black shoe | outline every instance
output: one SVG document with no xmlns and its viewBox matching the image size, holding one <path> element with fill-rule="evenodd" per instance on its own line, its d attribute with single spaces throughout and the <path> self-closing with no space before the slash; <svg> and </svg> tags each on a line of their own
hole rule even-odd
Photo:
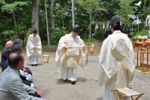
<svg viewBox="0 0 150 100">
<path fill-rule="evenodd" d="M 71 81 L 71 84 L 74 85 L 75 85 L 76 81 Z"/>
<path fill-rule="evenodd" d="M 64 82 L 68 82 L 67 78 L 65 81 L 64 79 Z"/>
<path fill-rule="evenodd" d="M 31 64 L 31 66 L 37 66 L 37 64 Z"/>
</svg>

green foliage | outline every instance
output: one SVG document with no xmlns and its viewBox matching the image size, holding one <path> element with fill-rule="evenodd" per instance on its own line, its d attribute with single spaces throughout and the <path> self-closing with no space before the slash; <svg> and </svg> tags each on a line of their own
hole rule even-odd
<svg viewBox="0 0 150 100">
<path fill-rule="evenodd" d="M 138 39 L 136 36 L 132 38 L 132 41 L 137 41 Z"/>
<path fill-rule="evenodd" d="M 119 5 L 120 7 L 120 9 L 117 9 L 115 12 L 115 14 L 119 15 L 120 18 L 122 22 L 126 25 L 130 24 L 131 20 L 130 22 L 128 15 L 130 14 L 134 14 L 136 10 L 136 8 L 133 4 L 133 6 L 131 6 L 132 1 L 130 0 L 121 0 Z"/>
<path fill-rule="evenodd" d="M 139 31 L 146 28 L 144 26 L 144 22 L 147 16 L 150 12 L 150 0 L 142 0 L 142 3 L 140 7 L 138 6 L 135 7 L 135 3 L 139 3 L 139 0 L 75 0 L 75 24 L 79 24 L 81 31 L 79 35 L 80 35 L 83 40 L 84 38 L 86 43 L 93 41 L 101 40 L 105 39 L 103 35 L 110 29 L 103 29 L 103 25 L 102 24 L 110 20 L 110 18 L 116 14 L 120 16 L 121 21 L 123 22 L 126 27 L 125 27 L 123 32 L 127 33 L 131 38 L 138 35 L 139 37 L 138 33 L 143 35 L 144 33 L 145 32 Z M 17 38 L 17 35 L 22 39 L 24 40 L 24 45 L 26 45 L 26 42 L 28 37 L 31 33 L 29 31 L 31 27 L 32 17 L 32 0 L 0 0 L 0 44 L 3 45 L 6 38 L 10 38 L 13 39 Z M 54 13 L 55 26 L 56 30 L 54 36 L 51 36 L 51 44 L 58 44 L 59 38 L 65 34 L 70 32 L 72 27 L 71 10 L 71 0 L 55 0 Z M 47 44 L 46 24 L 45 15 L 45 11 L 44 0 L 40 0 L 39 3 L 39 31 L 41 39 L 43 44 Z M 143 23 L 138 26 L 131 23 L 134 20 L 132 20 L 128 18 L 128 14 L 134 14 L 139 12 L 141 12 L 142 13 L 138 14 Z M 49 26 L 49 30 L 51 30 L 50 23 L 50 18 L 49 9 L 51 4 L 51 0 L 47 0 L 48 20 Z M 91 34 L 96 33 L 97 33 L 93 38 L 89 38 L 89 40 L 87 39 L 88 37 L 89 31 L 91 28 Z M 99 23 L 99 29 L 95 30 L 95 23 Z M 63 29 L 60 27 L 64 27 L 68 30 Z M 91 19 L 89 20 L 90 16 L 91 14 Z M 146 31 L 145 35 L 147 35 L 147 31 Z M 108 35 L 110 32 L 109 30 Z"/>
<path fill-rule="evenodd" d="M 0 0 L 0 4 L 2 5 L 6 4 L 5 1 L 6 0 Z"/>
<path fill-rule="evenodd" d="M 148 31 L 149 30 L 143 29 L 142 30 L 137 32 L 136 35 L 137 36 L 142 36 L 146 35 L 147 37 Z"/>
<path fill-rule="evenodd" d="M 3 5 L 1 9 L 2 9 L 2 12 L 7 11 L 5 12 L 12 13 L 18 9 L 20 10 L 24 10 L 20 7 L 23 6 L 27 5 L 27 3 L 25 2 L 20 2 L 16 1 L 10 4 L 7 4 Z"/>
<path fill-rule="evenodd" d="M 11 30 L 6 30 L 1 33 L 5 36 L 3 37 L 8 37 L 6 36 L 10 37 L 12 38 L 9 38 L 13 40 L 17 38 L 17 33 L 16 35 L 15 31 Z"/>
<path fill-rule="evenodd" d="M 27 43 L 29 35 L 32 34 L 32 29 L 30 27 L 27 32 L 23 43 L 23 47 L 25 47 Z"/>
<path fill-rule="evenodd" d="M 91 43 L 102 42 L 102 40 L 99 40 L 94 38 L 91 38 L 87 39 L 83 39 L 84 43 L 87 45 L 89 45 Z"/>
<path fill-rule="evenodd" d="M 77 2 L 80 6 L 84 7 L 82 8 L 84 9 L 89 13 L 95 12 L 98 11 L 106 11 L 104 12 L 108 11 L 104 8 L 100 7 L 98 7 L 98 4 L 102 1 L 100 0 L 77 0 Z"/>
<path fill-rule="evenodd" d="M 61 29 L 56 29 L 55 32 L 55 34 L 51 37 L 50 42 L 52 45 L 57 45 L 59 41 L 60 38 L 64 35 L 70 33 L 68 32 L 64 30 L 64 31 Z"/>
</svg>

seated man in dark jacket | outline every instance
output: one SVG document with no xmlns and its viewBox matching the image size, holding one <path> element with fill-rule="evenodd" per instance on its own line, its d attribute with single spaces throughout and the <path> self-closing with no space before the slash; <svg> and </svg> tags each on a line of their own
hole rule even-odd
<svg viewBox="0 0 150 100">
<path fill-rule="evenodd" d="M 13 45 L 13 41 L 10 40 L 6 42 L 6 47 L 4 47 L 1 55 L 1 66 L 3 69 L 3 65 L 8 58 L 8 56 L 10 52 L 11 46 Z"/>
</svg>

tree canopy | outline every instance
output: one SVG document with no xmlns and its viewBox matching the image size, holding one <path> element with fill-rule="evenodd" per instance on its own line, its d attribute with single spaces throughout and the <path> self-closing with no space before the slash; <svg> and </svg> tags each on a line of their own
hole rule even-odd
<svg viewBox="0 0 150 100">
<path fill-rule="evenodd" d="M 34 23 L 35 25 L 36 23 L 33 19 L 34 17 L 34 20 L 38 21 L 39 25 L 38 23 L 36 27 L 39 29 L 39 34 L 41 38 L 42 42 L 42 43 L 46 45 L 48 41 L 48 37 L 50 37 L 50 44 L 55 45 L 57 44 L 61 36 L 70 32 L 72 28 L 72 5 L 71 0 L 16 0 L 0 0 L 0 41 L 1 45 L 4 45 L 4 42 L 6 38 L 12 38 L 10 39 L 20 38 L 26 42 L 26 39 L 29 34 L 31 34 L 31 31 Z M 132 33 L 133 34 L 128 36 L 133 36 L 134 33 L 134 35 L 138 32 L 136 31 L 141 31 L 144 29 L 146 29 L 144 25 L 145 20 L 148 14 L 150 14 L 150 0 L 142 0 L 141 4 L 140 5 L 140 0 L 74 0 L 74 12 L 75 24 L 79 24 L 80 28 L 81 26 L 81 31 L 79 35 L 85 40 L 89 37 L 92 39 L 100 40 L 99 41 L 104 39 L 104 35 L 109 32 L 109 21 L 112 16 L 116 15 L 116 14 L 120 16 L 122 22 L 124 27 L 123 31 L 127 33 L 128 34 Z M 135 20 L 131 18 L 127 15 L 133 15 L 138 16 L 140 20 L 141 18 L 142 24 L 140 24 L 140 28 L 136 25 L 132 25 L 132 22 Z M 39 5 L 34 5 L 33 3 L 37 4 Z M 46 12 L 47 14 L 47 20 L 46 17 Z M 49 34 L 46 33 L 49 32 Z"/>
</svg>

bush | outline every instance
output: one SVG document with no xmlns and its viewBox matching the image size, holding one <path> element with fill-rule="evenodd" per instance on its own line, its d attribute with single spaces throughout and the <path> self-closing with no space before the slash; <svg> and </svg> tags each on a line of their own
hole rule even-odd
<svg viewBox="0 0 150 100">
<path fill-rule="evenodd" d="M 88 39 L 83 39 L 84 43 L 87 45 L 91 44 L 89 43 L 97 42 L 101 42 L 101 40 L 98 40 L 94 38 L 90 38 Z"/>
<path fill-rule="evenodd" d="M 133 37 L 132 40 L 133 41 L 137 41 L 139 39 L 137 37 Z"/>
<path fill-rule="evenodd" d="M 56 29 L 55 32 L 55 34 L 51 37 L 50 42 L 51 45 L 57 45 L 59 41 L 60 38 L 64 35 L 69 33 L 69 32 L 61 30 L 62 29 Z"/>
<path fill-rule="evenodd" d="M 23 42 L 23 47 L 27 47 L 26 46 L 28 39 L 29 35 L 32 34 L 32 31 L 30 27 L 25 35 L 25 38 Z"/>
<path fill-rule="evenodd" d="M 142 36 L 146 35 L 147 37 L 148 33 L 148 30 L 144 29 L 143 29 L 135 34 L 137 35 L 135 36 Z"/>
</svg>

